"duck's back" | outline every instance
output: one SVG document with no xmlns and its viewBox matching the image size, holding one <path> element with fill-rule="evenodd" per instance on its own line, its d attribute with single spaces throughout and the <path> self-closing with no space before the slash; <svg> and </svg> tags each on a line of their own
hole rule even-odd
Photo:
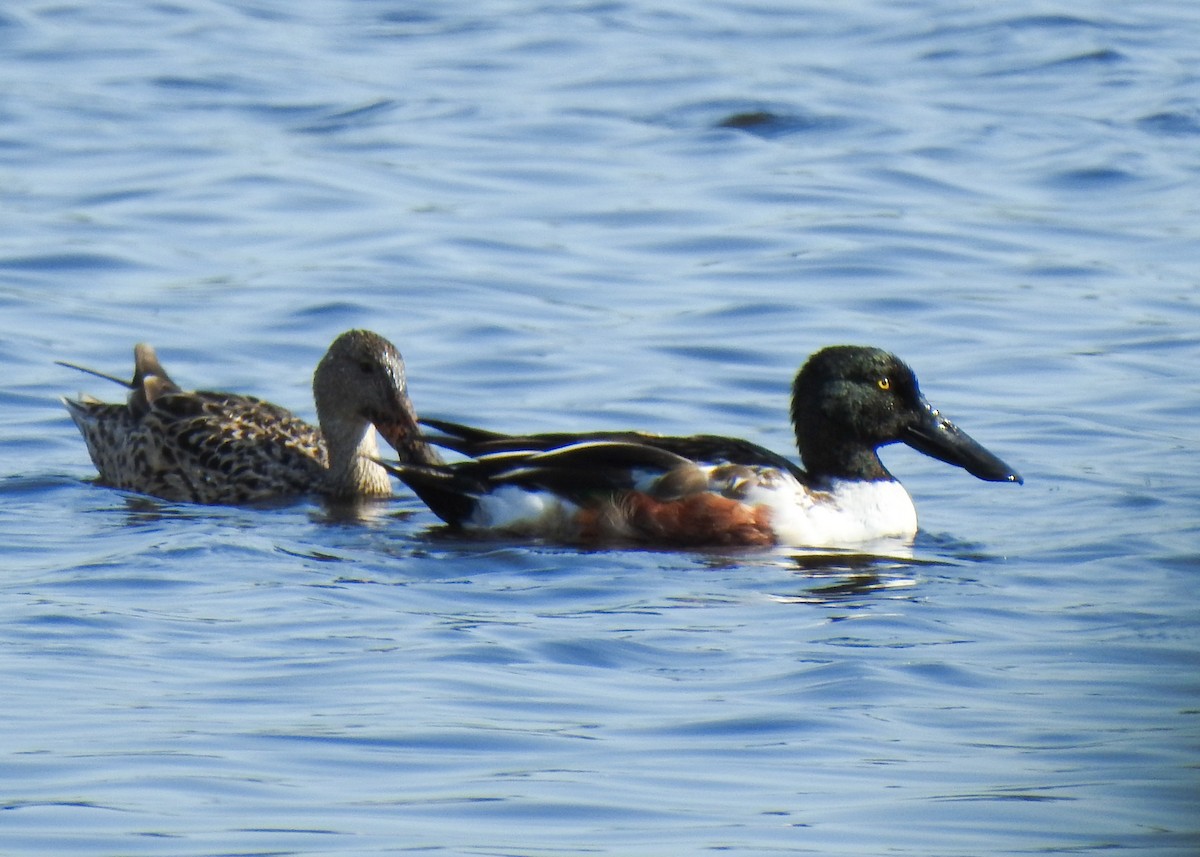
<svg viewBox="0 0 1200 857">
<path fill-rule="evenodd" d="M 151 384 L 136 388 L 128 404 L 109 404 L 90 399 L 67 402 L 104 484 L 176 501 L 210 504 L 241 504 L 320 490 L 326 475 L 326 451 L 320 431 L 282 408 L 252 397 L 226 393 L 181 391 L 176 387 L 156 389 Z"/>
</svg>

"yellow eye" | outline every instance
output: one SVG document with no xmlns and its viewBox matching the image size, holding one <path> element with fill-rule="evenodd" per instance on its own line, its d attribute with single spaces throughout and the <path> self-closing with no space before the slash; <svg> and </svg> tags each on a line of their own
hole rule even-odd
<svg viewBox="0 0 1200 857">
<path fill-rule="evenodd" d="M 877 384 L 878 388 L 883 391 L 887 391 L 890 390 L 891 384 L 890 378 L 886 377 L 878 379 Z"/>
</svg>

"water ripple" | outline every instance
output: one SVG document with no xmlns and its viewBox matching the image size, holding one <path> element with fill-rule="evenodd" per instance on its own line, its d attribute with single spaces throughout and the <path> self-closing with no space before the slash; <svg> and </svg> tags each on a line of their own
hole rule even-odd
<svg viewBox="0 0 1200 857">
<path fill-rule="evenodd" d="M 1196 851 L 1197 549 L 1194 416 L 1199 360 L 1194 139 L 1199 128 L 1191 10 L 1158 0 L 1108 9 L 872 2 L 791 8 L 749 3 L 424 4 L 378 3 L 106 4 L 17 0 L 1 10 L 0 195 L 10 216 L 0 240 L 0 681 L 6 697 L 0 747 L 6 850 L 28 854 L 390 853 L 400 848 L 476 854 L 885 853 L 939 857 L 1055 851 L 1189 855 Z M 1011 492 L 895 444 L 881 453 L 915 498 L 922 525 L 915 544 L 844 552 L 584 550 L 453 535 L 407 490 L 369 516 L 342 516 L 313 499 L 251 510 L 164 504 L 97 485 L 86 448 L 57 399 L 81 383 L 51 361 L 67 359 L 125 375 L 133 341 L 155 341 L 182 383 L 252 392 L 312 416 L 311 371 L 334 335 L 357 325 L 377 329 L 401 346 L 419 410 L 505 430 L 620 428 L 734 434 L 793 456 L 787 386 L 807 353 L 838 341 L 881 344 L 909 360 L 936 405 L 1030 476 Z"/>
</svg>

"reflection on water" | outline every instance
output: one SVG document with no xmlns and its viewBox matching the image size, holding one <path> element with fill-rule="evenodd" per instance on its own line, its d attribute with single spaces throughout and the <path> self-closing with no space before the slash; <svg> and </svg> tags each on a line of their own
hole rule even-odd
<svg viewBox="0 0 1200 857">
<path fill-rule="evenodd" d="M 791 596 L 775 596 L 776 600 L 789 603 L 846 604 L 877 594 L 916 586 L 918 581 L 916 574 L 920 565 L 938 565 L 947 564 L 937 561 L 899 561 L 896 556 L 879 556 L 859 554 L 841 556 L 821 555 L 799 556 L 793 558 L 809 585 L 804 593 Z"/>
</svg>

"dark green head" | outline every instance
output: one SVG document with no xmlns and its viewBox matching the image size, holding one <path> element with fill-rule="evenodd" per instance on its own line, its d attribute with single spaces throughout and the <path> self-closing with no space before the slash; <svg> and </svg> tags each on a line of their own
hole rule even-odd
<svg viewBox="0 0 1200 857">
<path fill-rule="evenodd" d="M 891 478 L 875 451 L 881 446 L 900 441 L 932 457 L 963 468 L 982 480 L 1022 482 L 1015 471 L 940 415 L 923 397 L 914 372 L 895 355 L 877 348 L 860 346 L 832 346 L 815 353 L 798 372 L 793 385 L 792 416 L 799 450 L 807 472 L 816 479 L 838 478 L 875 480 Z"/>
</svg>

